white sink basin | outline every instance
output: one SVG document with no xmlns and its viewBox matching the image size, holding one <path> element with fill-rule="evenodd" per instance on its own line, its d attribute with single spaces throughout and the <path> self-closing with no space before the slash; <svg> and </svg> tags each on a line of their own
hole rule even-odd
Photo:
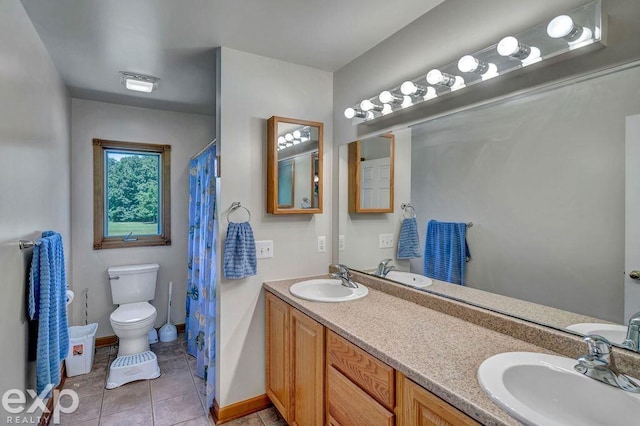
<svg viewBox="0 0 640 426">
<path fill-rule="evenodd" d="M 299 282 L 292 285 L 289 290 L 292 295 L 306 300 L 324 302 L 341 302 L 359 299 L 365 297 L 368 293 L 368 288 L 358 283 L 358 288 L 354 289 L 343 286 L 340 279 L 314 279 Z"/>
<path fill-rule="evenodd" d="M 626 326 L 614 324 L 590 323 L 577 323 L 566 327 L 565 329 L 587 335 L 591 335 L 593 334 L 603 336 L 612 343 L 618 344 L 622 344 L 626 338 L 627 330 Z"/>
<path fill-rule="evenodd" d="M 386 276 L 386 278 L 407 285 L 419 288 L 426 287 L 432 285 L 433 281 L 429 278 L 425 276 L 413 273 L 391 270 Z"/>
<path fill-rule="evenodd" d="M 527 425 L 565 426 L 570 425 L 628 425 L 637 422 L 640 417 L 640 395 L 624 391 L 578 373 L 573 368 L 577 361 L 570 358 L 537 353 L 521 352 L 509 352 L 490 357 L 481 364 L 478 370 L 478 379 L 481 386 L 491 399 L 515 418 Z"/>
</svg>

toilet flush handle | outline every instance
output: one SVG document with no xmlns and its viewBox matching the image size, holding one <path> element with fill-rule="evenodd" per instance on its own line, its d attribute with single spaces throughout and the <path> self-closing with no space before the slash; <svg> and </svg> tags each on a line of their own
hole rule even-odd
<svg viewBox="0 0 640 426">
<path fill-rule="evenodd" d="M 118 276 L 113 276 L 115 277 L 110 277 L 110 280 L 118 280 L 121 278 Z"/>
</svg>

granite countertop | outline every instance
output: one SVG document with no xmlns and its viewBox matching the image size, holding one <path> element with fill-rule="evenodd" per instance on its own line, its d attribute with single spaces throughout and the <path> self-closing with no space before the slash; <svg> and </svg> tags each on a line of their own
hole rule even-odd
<svg viewBox="0 0 640 426">
<path fill-rule="evenodd" d="M 367 297 L 355 301 L 336 303 L 313 302 L 297 298 L 289 293 L 289 286 L 306 278 L 264 282 L 264 288 L 402 373 L 406 376 L 483 424 L 488 425 L 517 425 L 521 424 L 492 402 L 481 389 L 476 376 L 478 367 L 487 357 L 504 352 L 523 351 L 555 354 L 554 352 L 520 340 L 371 288 Z"/>
</svg>

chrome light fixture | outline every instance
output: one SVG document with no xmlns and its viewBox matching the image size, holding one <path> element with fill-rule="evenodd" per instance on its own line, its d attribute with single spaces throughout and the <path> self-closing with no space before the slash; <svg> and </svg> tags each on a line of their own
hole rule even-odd
<svg viewBox="0 0 640 426">
<path fill-rule="evenodd" d="M 462 56 L 458 61 L 434 68 L 427 73 L 404 82 L 397 87 L 382 91 L 378 96 L 365 99 L 355 105 L 345 109 L 345 117 L 352 120 L 352 124 L 358 124 L 364 121 L 370 121 L 424 102 L 437 102 L 439 98 L 449 95 L 453 92 L 554 57 L 593 44 L 605 45 L 605 32 L 606 16 L 602 15 L 602 0 L 596 0 L 517 34 L 504 37 L 497 43 L 476 52 Z M 584 53 L 590 49 L 579 50 Z"/>
<path fill-rule="evenodd" d="M 146 93 L 150 93 L 154 90 L 158 88 L 159 83 L 160 79 L 156 77 L 140 74 L 123 71 L 120 71 L 121 80 L 121 84 L 128 90 Z"/>
</svg>

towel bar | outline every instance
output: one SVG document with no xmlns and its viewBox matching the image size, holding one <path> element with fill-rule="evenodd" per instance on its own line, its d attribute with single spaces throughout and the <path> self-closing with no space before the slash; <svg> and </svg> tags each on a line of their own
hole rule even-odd
<svg viewBox="0 0 640 426">
<path fill-rule="evenodd" d="M 20 250 L 22 250 L 34 247 L 35 245 L 39 245 L 42 243 L 38 242 L 35 242 L 31 240 L 19 240 L 19 246 Z"/>
</svg>

